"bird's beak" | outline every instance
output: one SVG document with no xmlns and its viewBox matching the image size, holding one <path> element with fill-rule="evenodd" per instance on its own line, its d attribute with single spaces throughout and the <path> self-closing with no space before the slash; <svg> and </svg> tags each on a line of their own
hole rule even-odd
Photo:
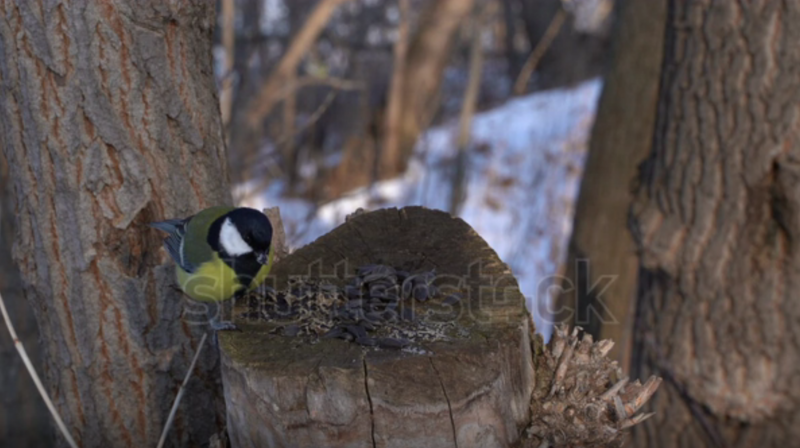
<svg viewBox="0 0 800 448">
<path fill-rule="evenodd" d="M 269 251 L 264 251 L 266 252 L 261 252 L 257 253 L 257 262 L 262 265 L 267 265 L 269 261 Z"/>
</svg>

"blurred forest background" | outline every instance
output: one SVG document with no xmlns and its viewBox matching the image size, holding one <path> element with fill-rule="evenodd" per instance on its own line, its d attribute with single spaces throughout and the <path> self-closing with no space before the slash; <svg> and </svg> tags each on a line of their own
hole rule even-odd
<svg viewBox="0 0 800 448">
<path fill-rule="evenodd" d="M 235 203 L 255 207 L 280 206 L 290 245 L 298 248 L 338 225 L 354 210 L 413 204 L 448 210 L 469 222 L 515 271 L 541 333 L 550 334 L 546 300 L 563 267 L 572 221 L 572 213 L 605 68 L 614 13 L 614 0 L 221 0 L 214 40 L 214 59 Z M 50 421 L 8 338 L 0 337 L 0 440 L 14 441 L 13 446 L 46 446 Z M 39 358 L 36 323 L 20 293 L 19 282 L 9 254 L 13 238 L 12 199 L 7 182 L 9 166 L 0 166 L 0 286 L 22 339 L 35 361 Z"/>
<path fill-rule="evenodd" d="M 389 0 L 228 0 L 220 3 L 215 55 L 222 113 L 228 136 L 230 172 L 236 203 L 257 208 L 280 205 L 291 247 L 304 245 L 344 221 L 354 210 L 415 204 L 446 210 L 465 219 L 494 247 L 519 278 L 540 330 L 549 333 L 545 298 L 563 260 L 571 226 L 572 213 L 608 50 L 613 11 L 612 0 L 451 0 L 447 1 Z"/>
</svg>

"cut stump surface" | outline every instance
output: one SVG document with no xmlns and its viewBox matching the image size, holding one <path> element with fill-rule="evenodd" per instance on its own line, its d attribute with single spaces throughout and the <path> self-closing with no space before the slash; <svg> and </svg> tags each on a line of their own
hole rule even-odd
<svg viewBox="0 0 800 448">
<path fill-rule="evenodd" d="M 343 340 L 323 340 L 315 344 L 272 333 L 269 322 L 236 321 L 244 331 L 219 333 L 229 436 L 234 447 L 506 447 L 516 442 L 528 421 L 530 400 L 534 382 L 530 343 L 530 319 L 515 279 L 496 253 L 463 221 L 443 212 L 416 207 L 362 213 L 275 264 L 270 281 L 279 289 L 286 286 L 290 278 L 306 277 L 321 278 L 340 285 L 360 266 L 375 263 L 437 270 L 437 286 L 459 290 L 464 298 L 448 311 L 459 333 L 448 340 L 423 344 L 423 351 L 364 348 Z"/>
</svg>

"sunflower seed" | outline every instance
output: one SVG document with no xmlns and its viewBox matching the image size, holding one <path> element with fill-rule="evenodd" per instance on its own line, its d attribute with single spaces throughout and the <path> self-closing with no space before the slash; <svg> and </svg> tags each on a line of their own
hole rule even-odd
<svg viewBox="0 0 800 448">
<path fill-rule="evenodd" d="M 413 278 L 409 278 L 404 281 L 402 285 L 401 295 L 402 299 L 407 299 L 411 297 L 414 289 L 414 283 Z"/>
<path fill-rule="evenodd" d="M 394 301 L 396 302 L 391 302 L 385 303 L 385 308 L 388 310 L 395 310 L 398 306 L 399 302 Z"/>
<path fill-rule="evenodd" d="M 362 278 L 365 283 L 369 283 L 378 280 L 390 277 L 396 278 L 395 269 L 389 266 L 383 265 L 368 265 L 370 266 L 360 268 L 358 271 L 358 275 L 362 277 Z"/>
<path fill-rule="evenodd" d="M 339 338 L 344 332 L 344 330 L 340 327 L 335 327 L 330 330 L 321 336 L 322 339 L 324 339 Z"/>
<path fill-rule="evenodd" d="M 371 288 L 369 292 L 369 297 L 372 298 L 382 299 L 390 297 L 388 293 L 386 288 L 379 288 L 375 287 L 377 288 Z"/>
<path fill-rule="evenodd" d="M 371 322 L 379 322 L 383 320 L 382 314 L 376 311 L 370 311 L 365 314 L 365 320 L 367 320 Z"/>
<path fill-rule="evenodd" d="M 378 264 L 367 264 L 360 266 L 357 270 L 357 275 L 360 276 L 364 276 L 369 274 L 384 267 L 384 265 Z"/>
<path fill-rule="evenodd" d="M 379 347 L 385 348 L 396 349 L 400 349 L 410 344 L 411 343 L 407 339 L 386 337 L 387 338 L 381 338 L 377 339 L 377 343 Z"/>
<path fill-rule="evenodd" d="M 454 305 L 460 302 L 462 298 L 461 294 L 457 293 L 455 293 L 448 295 L 442 302 L 443 304 L 448 305 Z"/>
<path fill-rule="evenodd" d="M 345 320 L 352 319 L 353 317 L 353 313 L 349 310 L 343 309 L 336 311 L 336 316 L 341 319 Z"/>
<path fill-rule="evenodd" d="M 351 285 L 347 285 L 344 291 L 344 295 L 349 299 L 356 299 L 361 298 L 363 294 L 360 287 L 353 286 Z"/>
<path fill-rule="evenodd" d="M 366 346 L 375 346 L 377 345 L 377 341 L 375 339 L 365 336 L 363 337 L 356 338 L 355 342 L 361 345 Z"/>
<path fill-rule="evenodd" d="M 346 328 L 348 332 L 357 338 L 360 338 L 368 336 L 367 335 L 365 328 L 359 325 L 347 325 Z"/>
<path fill-rule="evenodd" d="M 351 300 L 347 302 L 346 307 L 349 309 L 360 308 L 364 306 L 365 302 L 363 299 L 354 299 L 356 300 Z"/>
<path fill-rule="evenodd" d="M 361 320 L 359 321 L 359 325 L 368 331 L 373 331 L 376 329 L 375 325 L 371 322 L 367 320 Z"/>
<path fill-rule="evenodd" d="M 414 297 L 417 301 L 422 302 L 424 302 L 428 300 L 429 296 L 429 288 L 427 285 L 423 286 L 417 285 L 419 286 L 415 287 L 414 293 Z"/>
</svg>

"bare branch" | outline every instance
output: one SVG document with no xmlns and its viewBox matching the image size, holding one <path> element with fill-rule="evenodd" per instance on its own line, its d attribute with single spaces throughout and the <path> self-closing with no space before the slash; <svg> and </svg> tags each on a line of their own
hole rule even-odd
<svg viewBox="0 0 800 448">
<path fill-rule="evenodd" d="M 278 100 L 277 93 L 282 85 L 295 74 L 299 64 L 328 22 L 331 16 L 338 6 L 350 0 L 323 0 L 318 3 L 301 29 L 291 43 L 275 70 L 256 96 L 251 102 L 246 115 L 248 123 L 252 128 L 256 128 L 263 119 L 273 108 Z"/>
<path fill-rule="evenodd" d="M 523 94 L 530 78 L 542 57 L 549 48 L 555 38 L 561 29 L 567 17 L 566 11 L 562 8 L 556 13 L 541 39 L 540 39 L 526 61 L 514 85 L 514 94 L 519 95 Z"/>
<path fill-rule="evenodd" d="M 167 421 L 162 431 L 162 433 L 158 443 L 157 448 L 163 448 L 166 438 L 175 416 L 178 407 L 184 393 L 187 384 L 190 378 L 207 338 L 207 333 L 204 333 L 198 345 L 197 349 L 181 385 L 169 414 Z"/>
<path fill-rule="evenodd" d="M 476 5 L 471 22 L 471 33 L 470 58 L 467 87 L 465 91 L 462 107 L 459 119 L 459 131 L 457 143 L 458 152 L 455 171 L 452 182 L 452 189 L 449 212 L 456 216 L 459 208 L 465 197 L 466 159 L 466 151 L 470 141 L 472 120 L 476 110 L 479 94 L 482 75 L 483 58 L 482 39 L 483 29 L 489 15 L 495 11 L 490 8 L 497 4 L 492 2 L 482 8 Z"/>
<path fill-rule="evenodd" d="M 72 448 L 78 448 L 77 444 L 67 429 L 64 423 L 46 391 L 22 343 L 19 339 L 11 321 L 1 294 L 0 295 L 0 311 L 11 336 L 14 344 L 37 389 L 54 419 L 60 431 Z"/>
<path fill-rule="evenodd" d="M 393 63 L 393 68 L 386 114 L 385 133 L 383 147 L 380 152 L 379 165 L 379 173 L 388 175 L 392 173 L 394 162 L 400 149 L 401 117 L 403 107 L 402 103 L 403 99 L 405 64 L 408 50 L 409 32 L 409 0 L 399 0 L 399 15 L 398 36 L 394 46 Z"/>
<path fill-rule="evenodd" d="M 225 54 L 224 68 L 223 72 L 225 75 L 222 79 L 220 90 L 220 105 L 223 127 L 226 127 L 230 121 L 233 99 L 233 77 L 231 75 L 233 71 L 235 52 L 235 28 L 234 24 L 235 12 L 235 0 L 222 0 L 222 42 Z"/>
</svg>

